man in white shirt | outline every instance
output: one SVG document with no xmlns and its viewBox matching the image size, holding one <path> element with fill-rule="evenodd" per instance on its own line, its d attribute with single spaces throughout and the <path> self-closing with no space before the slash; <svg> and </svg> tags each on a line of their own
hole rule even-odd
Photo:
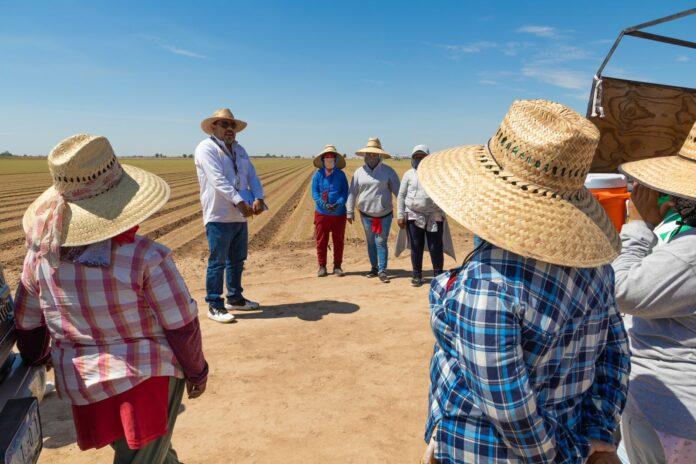
<svg viewBox="0 0 696 464">
<path fill-rule="evenodd" d="M 227 323 L 234 321 L 234 316 L 227 310 L 240 310 L 259 309 L 259 304 L 243 297 L 241 282 L 243 268 L 247 255 L 248 235 L 247 218 L 266 210 L 263 188 L 246 151 L 236 140 L 236 134 L 247 126 L 246 122 L 236 119 L 229 109 L 220 109 L 201 123 L 202 130 L 211 136 L 199 143 L 195 150 L 194 158 L 199 181 L 204 223 L 210 251 L 206 279 L 206 300 L 209 305 L 208 317 L 218 322 Z M 227 290 L 226 301 L 223 297 L 223 276 L 225 272 Z"/>
</svg>

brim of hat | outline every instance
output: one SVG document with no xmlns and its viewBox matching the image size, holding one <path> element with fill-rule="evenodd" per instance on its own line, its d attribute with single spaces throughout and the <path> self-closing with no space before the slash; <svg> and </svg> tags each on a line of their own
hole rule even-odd
<svg viewBox="0 0 696 464">
<path fill-rule="evenodd" d="M 322 156 L 328 153 L 332 153 L 337 155 L 337 161 L 336 168 L 340 169 L 344 169 L 346 166 L 346 161 L 344 157 L 340 153 L 334 152 L 324 152 L 319 154 L 314 157 L 313 163 L 316 168 L 321 169 L 324 167 L 322 161 Z"/>
<path fill-rule="evenodd" d="M 357 151 L 356 150 L 356 155 L 360 156 L 364 156 L 366 154 L 378 154 L 382 156 L 382 157 L 386 159 L 391 158 L 390 154 L 382 150 L 374 148 L 371 148 L 367 147 L 369 148 L 364 148 Z"/>
<path fill-rule="evenodd" d="M 77 201 L 68 201 L 64 213 L 61 246 L 78 246 L 92 244 L 115 236 L 139 224 L 162 208 L 170 197 L 170 186 L 158 176 L 133 166 L 123 165 L 124 173 L 118 183 L 111 189 L 94 197 Z M 23 217 L 23 227 L 26 234 L 34 219 L 37 206 L 47 197 L 55 194 L 55 187 L 51 187 L 30 205 Z"/>
<path fill-rule="evenodd" d="M 206 133 L 212 136 L 213 132 L 212 125 L 218 121 L 223 120 L 234 121 L 235 125 L 234 132 L 238 133 L 242 131 L 247 127 L 247 123 L 244 121 L 236 119 L 232 119 L 221 117 L 211 117 L 206 119 L 201 122 L 201 129 Z"/>
<path fill-rule="evenodd" d="M 576 267 L 594 267 L 612 262 L 621 250 L 619 235 L 602 207 L 587 189 L 579 190 L 573 199 L 565 199 L 528 184 L 525 190 L 519 183 L 513 184 L 509 177 L 503 177 L 499 167 L 484 146 L 462 146 L 429 155 L 421 161 L 417 172 L 420 183 L 436 204 L 456 221 L 481 238 L 511 252 L 553 264 Z"/>
<path fill-rule="evenodd" d="M 679 156 L 668 156 L 628 162 L 620 165 L 619 170 L 629 177 L 635 179 L 640 183 L 660 192 L 694 200 L 696 200 L 696 162 Z"/>
</svg>

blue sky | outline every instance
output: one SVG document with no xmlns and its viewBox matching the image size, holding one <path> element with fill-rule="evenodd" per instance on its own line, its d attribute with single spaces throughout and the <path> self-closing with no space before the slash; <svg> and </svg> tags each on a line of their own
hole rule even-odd
<svg viewBox="0 0 696 464">
<path fill-rule="evenodd" d="M 120 155 L 189 154 L 203 136 L 198 122 L 217 108 L 226 106 L 250 125 L 238 138 L 251 154 L 314 154 L 329 142 L 350 153 L 363 146 L 369 136 L 379 136 L 388 152 L 403 154 L 416 144 L 426 143 L 434 150 L 456 145 L 481 143 L 491 135 L 512 101 L 519 98 L 545 98 L 558 101 L 585 113 L 592 77 L 620 29 L 694 6 L 684 1 L 541 1 L 537 2 L 389 1 L 298 1 L 198 2 L 0 1 L 0 150 L 43 155 L 63 138 L 79 131 L 107 136 Z M 692 50 L 627 37 L 604 74 L 696 88 L 696 53 Z M 693 40 L 696 16 L 650 30 Z"/>
</svg>

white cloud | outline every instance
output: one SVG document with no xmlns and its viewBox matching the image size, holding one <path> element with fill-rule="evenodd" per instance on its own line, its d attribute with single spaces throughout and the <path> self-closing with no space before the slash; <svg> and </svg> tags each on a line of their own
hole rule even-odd
<svg viewBox="0 0 696 464">
<path fill-rule="evenodd" d="M 207 59 L 208 57 L 204 55 L 191 51 L 183 49 L 169 45 L 164 44 L 160 46 L 166 50 L 172 53 L 182 56 L 199 59 Z"/>
<path fill-rule="evenodd" d="M 557 38 L 560 36 L 556 28 L 550 26 L 528 25 L 517 29 L 517 32 L 531 34 L 539 37 L 550 38 Z"/>
<path fill-rule="evenodd" d="M 527 77 L 535 79 L 541 82 L 568 89 L 577 90 L 589 88 L 590 82 L 587 73 L 566 69 L 545 67 L 532 65 L 522 67 L 522 74 Z"/>
<path fill-rule="evenodd" d="M 564 62 L 595 59 L 595 56 L 591 52 L 576 46 L 558 44 L 542 50 L 533 57 L 535 63 L 542 64 L 562 63 Z"/>
<path fill-rule="evenodd" d="M 520 42 L 512 41 L 504 44 L 500 49 L 502 53 L 508 56 L 514 56 L 523 51 L 533 46 L 533 44 L 526 42 Z"/>
<path fill-rule="evenodd" d="M 680 62 L 686 62 L 690 61 L 690 59 L 689 57 L 684 55 L 680 55 L 675 58 L 675 61 Z"/>
<path fill-rule="evenodd" d="M 469 44 L 457 45 L 440 45 L 440 47 L 450 52 L 454 55 L 469 54 L 479 53 L 487 49 L 497 48 L 498 44 L 490 41 L 478 41 Z"/>
</svg>

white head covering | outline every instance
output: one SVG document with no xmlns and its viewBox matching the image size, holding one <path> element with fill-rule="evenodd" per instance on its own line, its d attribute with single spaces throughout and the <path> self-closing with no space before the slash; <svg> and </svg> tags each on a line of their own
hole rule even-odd
<svg viewBox="0 0 696 464">
<path fill-rule="evenodd" d="M 413 157 L 416 153 L 421 152 L 426 154 L 427 155 L 431 154 L 427 145 L 415 145 L 417 146 L 413 147 L 411 156 Z"/>
</svg>

